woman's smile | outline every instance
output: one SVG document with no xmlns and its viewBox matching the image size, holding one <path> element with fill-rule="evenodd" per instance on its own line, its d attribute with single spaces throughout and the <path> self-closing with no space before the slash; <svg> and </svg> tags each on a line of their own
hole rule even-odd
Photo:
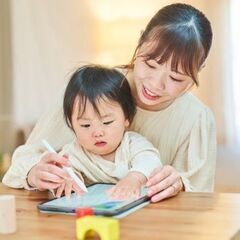
<svg viewBox="0 0 240 240">
<path fill-rule="evenodd" d="M 144 86 L 143 86 L 142 90 L 143 96 L 149 100 L 157 100 L 160 96 L 154 93 L 148 89 Z"/>
</svg>

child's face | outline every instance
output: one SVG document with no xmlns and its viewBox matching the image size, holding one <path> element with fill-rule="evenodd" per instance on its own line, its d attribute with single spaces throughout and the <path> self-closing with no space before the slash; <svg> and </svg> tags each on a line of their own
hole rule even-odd
<svg viewBox="0 0 240 240">
<path fill-rule="evenodd" d="M 115 155 L 113 154 L 121 142 L 125 129 L 129 125 L 129 121 L 125 117 L 125 116 L 121 107 L 118 103 L 100 99 L 97 105 L 100 115 L 95 111 L 93 107 L 89 101 L 86 102 L 85 112 L 79 116 L 79 100 L 77 99 L 74 104 L 72 119 L 72 123 L 73 129 L 75 133 L 79 144 L 84 148 L 89 151 L 93 153 L 101 156 L 106 159 L 113 160 Z"/>
</svg>

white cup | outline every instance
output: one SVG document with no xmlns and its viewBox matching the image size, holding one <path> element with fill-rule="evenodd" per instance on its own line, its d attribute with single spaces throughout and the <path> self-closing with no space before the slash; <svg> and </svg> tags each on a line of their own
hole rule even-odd
<svg viewBox="0 0 240 240">
<path fill-rule="evenodd" d="M 14 233 L 16 230 L 16 213 L 15 196 L 13 195 L 0 195 L 0 234 L 7 234 Z"/>
</svg>

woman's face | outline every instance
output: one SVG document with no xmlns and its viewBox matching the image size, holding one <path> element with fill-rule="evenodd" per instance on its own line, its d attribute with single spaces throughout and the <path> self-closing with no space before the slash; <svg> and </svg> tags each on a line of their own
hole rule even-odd
<svg viewBox="0 0 240 240">
<path fill-rule="evenodd" d="M 194 84 L 192 78 L 182 72 L 179 66 L 179 72 L 175 72 L 171 70 L 171 58 L 163 64 L 159 64 L 157 59 L 153 59 L 147 60 L 143 56 L 147 52 L 140 49 L 134 63 L 134 72 L 133 70 L 135 84 L 136 88 L 135 96 L 137 105 L 147 110 L 160 110 L 166 107 L 172 103 L 172 101 L 185 92 Z M 146 48 L 143 44 L 143 49 L 147 50 Z"/>
</svg>

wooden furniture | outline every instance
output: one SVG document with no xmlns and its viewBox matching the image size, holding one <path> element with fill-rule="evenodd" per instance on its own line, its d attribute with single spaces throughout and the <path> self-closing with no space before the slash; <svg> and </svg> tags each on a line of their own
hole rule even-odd
<svg viewBox="0 0 240 240">
<path fill-rule="evenodd" d="M 120 220 L 120 239 L 133 240 L 149 239 L 153 240 L 157 239 L 192 240 L 199 239 L 204 240 L 211 239 L 239 239 L 238 232 L 240 228 L 240 194 L 220 193 L 187 193 L 183 192 L 177 196 L 163 201 L 156 204 L 151 204 L 144 208 Z M 17 219 L 17 232 L 9 235 L 0 235 L 0 239 L 6 240 L 13 239 L 23 240 L 30 239 L 59 239 L 76 239 L 75 216 L 58 215 L 44 214 L 39 212 L 36 207 L 38 203 L 45 201 L 49 198 L 47 192 L 40 192 L 11 189 L 0 184 L 0 194 L 14 194 L 16 197 Z"/>
</svg>

